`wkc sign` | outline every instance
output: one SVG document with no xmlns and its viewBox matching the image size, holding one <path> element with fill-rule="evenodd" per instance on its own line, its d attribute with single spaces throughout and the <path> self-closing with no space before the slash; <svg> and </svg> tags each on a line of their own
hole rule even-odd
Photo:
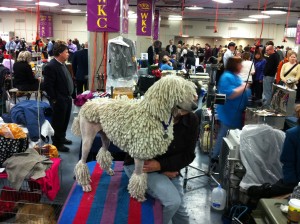
<svg viewBox="0 0 300 224">
<path fill-rule="evenodd" d="M 120 28 L 120 0 L 88 0 L 87 2 L 88 24 L 88 31 L 101 32 L 119 32 Z"/>
<path fill-rule="evenodd" d="M 138 0 L 137 3 L 137 16 L 138 14 L 137 23 L 137 29 L 136 34 L 139 36 L 151 36 L 152 32 L 152 26 L 153 8 L 153 0 Z"/>
</svg>

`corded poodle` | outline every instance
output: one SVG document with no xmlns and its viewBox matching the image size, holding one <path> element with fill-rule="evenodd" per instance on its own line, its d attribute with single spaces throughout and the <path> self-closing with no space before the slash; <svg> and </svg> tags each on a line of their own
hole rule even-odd
<svg viewBox="0 0 300 224">
<path fill-rule="evenodd" d="M 97 161 L 104 170 L 110 175 L 114 174 L 111 168 L 112 162 L 112 156 L 108 150 L 110 141 L 134 158 L 135 164 L 135 171 L 129 181 L 128 189 L 131 196 L 139 201 L 145 201 L 145 192 L 147 188 L 147 174 L 143 172 L 144 160 L 148 160 L 163 154 L 167 151 L 169 145 L 173 139 L 173 124 L 172 113 L 178 108 L 190 111 L 194 110 L 198 107 L 195 102 L 196 92 L 196 88 L 195 84 L 180 77 L 174 76 L 167 76 L 156 82 L 146 93 L 143 100 L 115 99 L 98 99 L 90 101 L 84 104 L 80 111 L 78 116 L 74 121 L 72 127 L 72 131 L 75 135 L 82 136 L 82 155 L 81 159 L 77 164 L 74 171 L 78 184 L 80 184 L 85 192 L 91 191 L 90 176 L 86 161 L 88 155 L 95 136 L 99 132 L 101 136 L 102 146 L 97 155 Z"/>
</svg>

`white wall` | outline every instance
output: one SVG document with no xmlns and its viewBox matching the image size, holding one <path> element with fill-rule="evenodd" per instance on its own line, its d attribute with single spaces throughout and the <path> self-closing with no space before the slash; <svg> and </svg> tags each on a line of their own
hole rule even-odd
<svg viewBox="0 0 300 224">
<path fill-rule="evenodd" d="M 3 20 L 0 23 L 0 33 L 7 33 L 10 31 L 14 31 L 16 36 L 23 37 L 30 43 L 35 40 L 36 34 L 36 13 L 21 13 L 15 12 L 11 13 L 1 12 L 0 17 Z M 87 32 L 86 17 L 84 16 L 68 15 L 53 15 L 53 32 L 54 36 L 53 39 L 58 39 L 65 40 L 68 38 L 73 38 L 77 37 L 81 43 L 88 40 Z M 63 24 L 61 20 L 71 20 L 73 24 Z M 26 22 L 16 23 L 16 19 L 24 19 Z"/>
<path fill-rule="evenodd" d="M 202 46 L 207 42 L 213 45 L 224 45 L 231 41 L 235 41 L 239 45 L 253 44 L 255 38 L 259 37 L 261 28 L 261 24 L 233 23 L 218 22 L 218 33 L 213 33 L 214 30 L 208 29 L 207 31 L 206 26 L 214 26 L 214 22 L 200 21 L 183 21 L 183 25 L 191 25 L 192 28 L 183 29 L 183 34 L 187 34 L 194 38 L 188 38 L 187 42 L 191 44 L 195 44 L 199 42 Z M 1 12 L 0 17 L 3 20 L 0 23 L 0 33 L 12 31 L 20 37 L 25 37 L 28 42 L 35 40 L 36 32 L 36 13 L 22 13 L 18 12 L 6 13 Z M 82 42 L 88 41 L 86 16 L 68 15 L 53 15 L 53 19 L 54 39 L 60 39 L 64 40 L 77 37 Z M 284 34 L 284 27 L 285 26 L 265 23 L 262 38 L 266 40 L 273 39 L 276 45 L 282 45 L 291 47 L 295 47 L 294 38 L 288 38 L 288 42 L 284 43 L 282 42 Z M 168 43 L 169 39 L 173 39 L 180 34 L 181 21 L 174 21 L 162 20 L 161 23 L 169 27 L 161 27 L 159 38 L 162 42 L 164 48 Z M 136 37 L 136 20 L 129 19 L 129 33 L 127 37 L 137 42 L 137 56 L 139 56 L 141 52 L 145 52 L 152 42 L 150 37 Z M 63 24 L 61 20 L 71 20 L 73 24 Z M 25 19 L 25 22 L 19 23 L 15 23 L 16 19 Z M 236 27 L 238 30 L 229 30 L 229 27 Z M 111 37 L 118 35 L 116 33 L 108 35 Z M 221 38 L 226 36 L 231 38 Z"/>
</svg>

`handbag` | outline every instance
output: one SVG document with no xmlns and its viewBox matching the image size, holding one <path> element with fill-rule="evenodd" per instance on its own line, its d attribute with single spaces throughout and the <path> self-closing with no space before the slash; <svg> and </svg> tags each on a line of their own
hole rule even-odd
<svg viewBox="0 0 300 224">
<path fill-rule="evenodd" d="M 298 64 L 299 63 L 297 63 L 289 69 L 284 75 L 285 78 Z M 284 85 L 285 84 L 281 79 L 278 84 L 280 85 Z"/>
</svg>

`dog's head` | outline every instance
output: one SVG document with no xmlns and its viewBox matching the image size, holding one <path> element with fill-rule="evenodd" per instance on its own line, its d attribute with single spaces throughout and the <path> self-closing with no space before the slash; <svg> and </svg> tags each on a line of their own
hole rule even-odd
<svg viewBox="0 0 300 224">
<path fill-rule="evenodd" d="M 157 115 L 164 120 L 168 120 L 170 116 L 171 112 L 173 108 L 179 108 L 188 111 L 192 111 L 197 109 L 197 105 L 196 101 L 197 99 L 196 86 L 193 82 L 189 81 L 177 76 L 170 75 L 162 78 L 149 88 L 145 95 L 145 102 L 150 105 L 148 108 L 152 114 Z"/>
</svg>

